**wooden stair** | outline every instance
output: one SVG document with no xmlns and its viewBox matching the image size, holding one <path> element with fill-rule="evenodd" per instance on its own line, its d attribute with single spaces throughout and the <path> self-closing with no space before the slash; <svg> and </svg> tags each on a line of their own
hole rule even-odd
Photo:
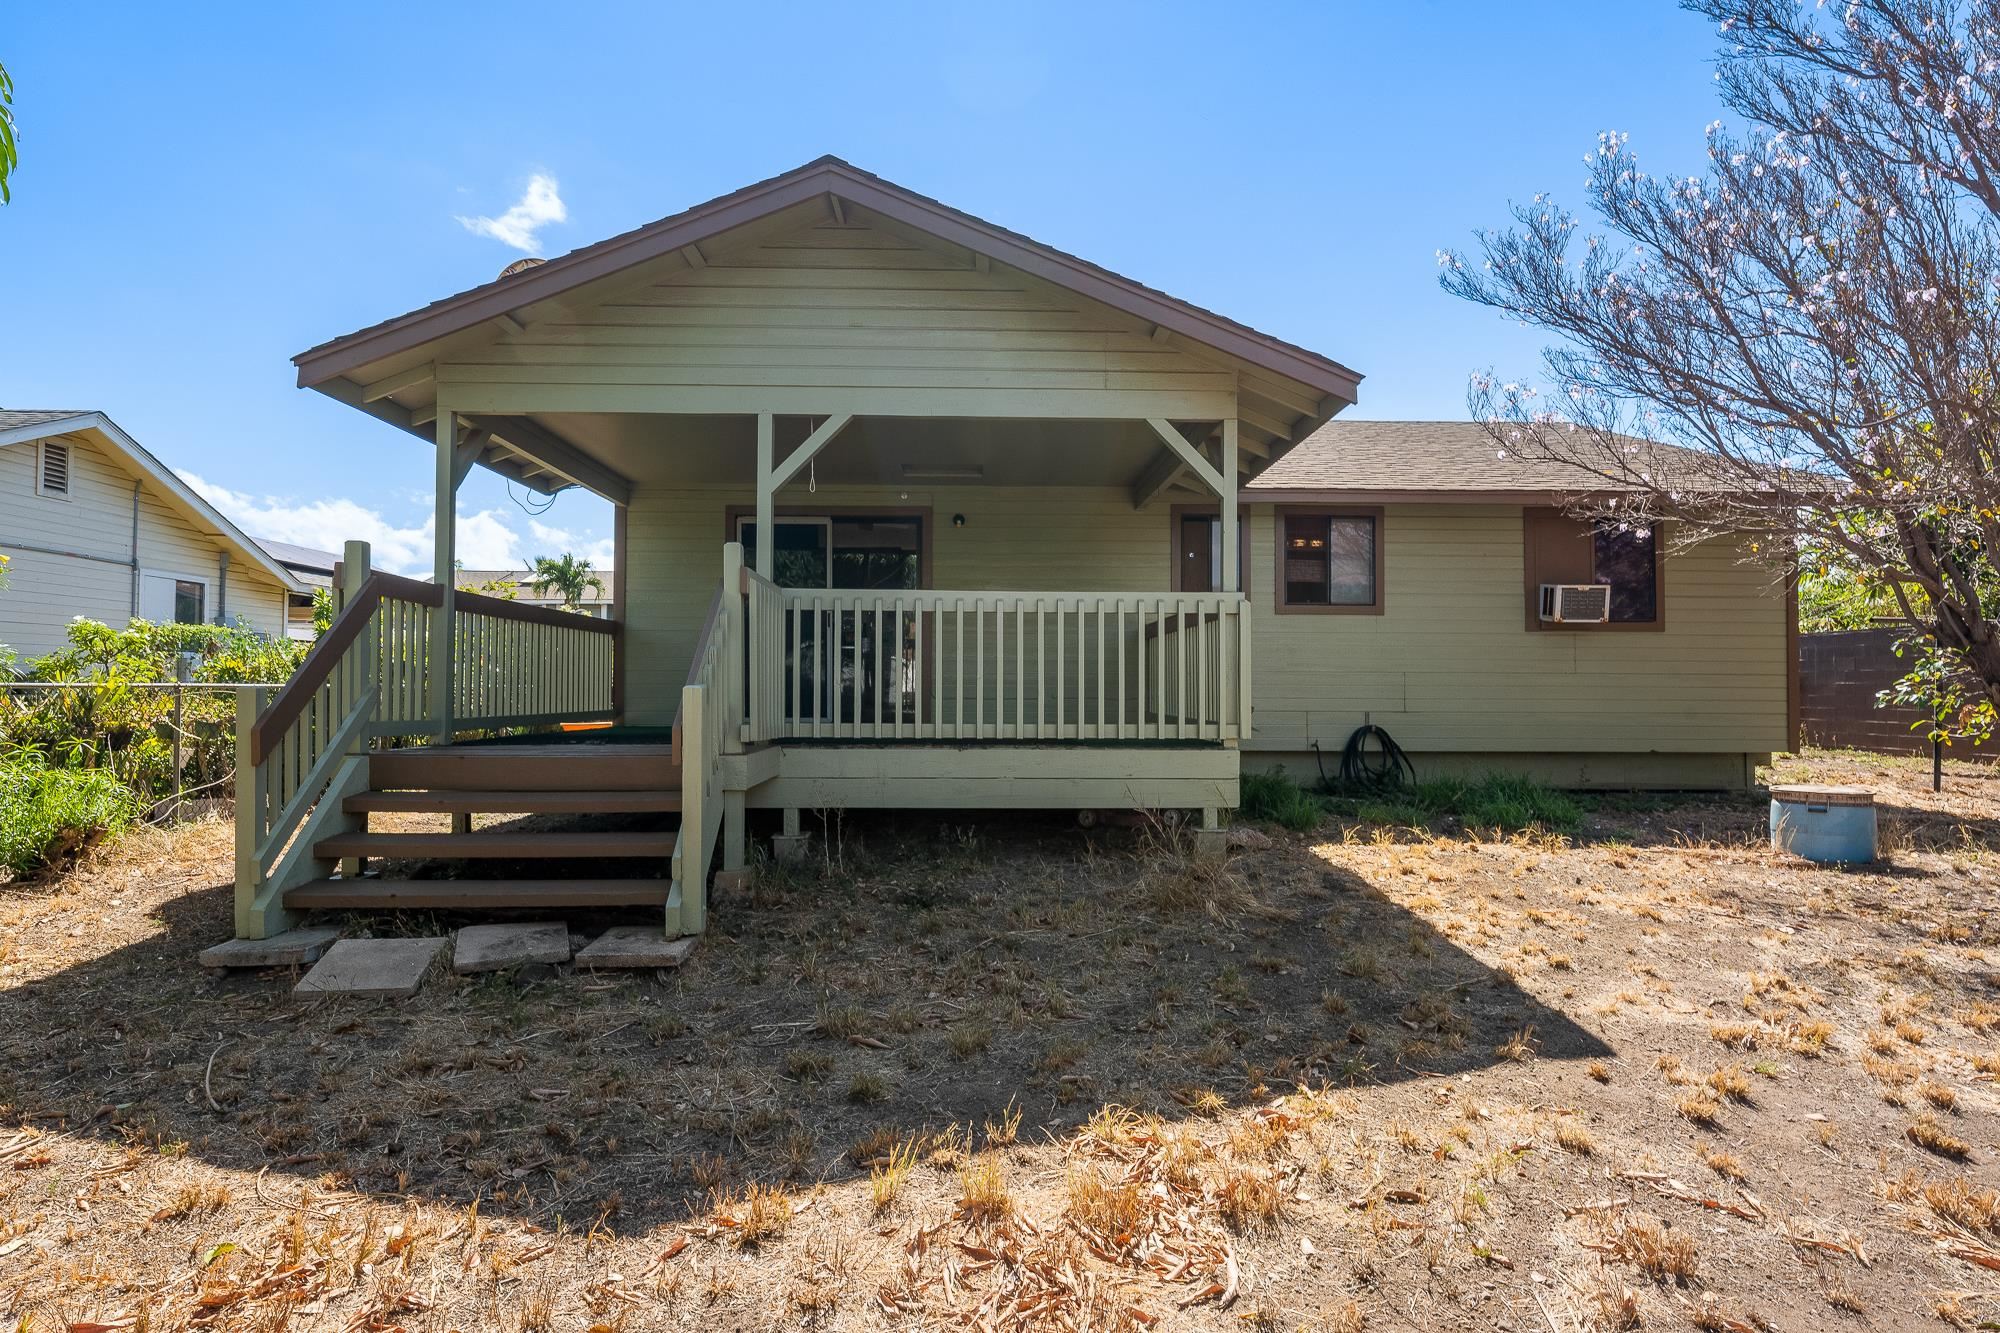
<svg viewBox="0 0 2000 1333">
<path fill-rule="evenodd" d="M 319 838 L 312 849 L 318 859 L 353 863 L 388 862 L 387 872 L 316 879 L 285 892 L 284 905 L 293 910 L 436 910 L 495 911 L 666 906 L 681 801 L 678 760 L 671 745 L 578 742 L 563 744 L 473 744 L 381 751 L 369 757 L 370 789 L 345 797 L 341 809 L 361 827 Z M 513 815 L 640 816 L 647 827 L 591 830 L 468 829 L 473 814 Z M 451 814 L 455 831 L 397 832 L 368 830 L 370 814 Z M 412 862 L 445 862 L 447 866 L 424 865 L 417 879 L 404 874 Z M 501 878 L 481 878 L 477 866 L 493 866 Z"/>
</svg>

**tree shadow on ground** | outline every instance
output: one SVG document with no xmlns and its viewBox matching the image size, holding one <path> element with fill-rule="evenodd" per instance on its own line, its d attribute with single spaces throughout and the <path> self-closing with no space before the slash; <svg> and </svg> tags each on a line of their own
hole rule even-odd
<svg viewBox="0 0 2000 1333">
<path fill-rule="evenodd" d="M 134 1145 L 179 1145 L 214 1166 L 324 1178 L 329 1185 L 466 1204 L 538 1221 L 642 1230 L 687 1215 L 719 1187 L 863 1175 L 891 1138 L 959 1126 L 962 1137 L 1062 1135 L 1107 1103 L 1177 1118 L 1265 1100 L 1303 1085 L 1366 1086 L 1487 1066 L 1529 1029 L 1543 1059 L 1608 1056 L 1603 1042 L 1299 839 L 1241 853 L 1218 876 L 1159 829 L 1077 829 L 1058 817 L 850 817 L 821 830 L 813 865 L 786 872 L 761 866 L 746 890 L 717 897 L 703 945 L 678 974 L 588 974 L 564 968 L 460 979 L 441 967 L 412 1001 L 294 1001 L 287 974 L 204 975 L 194 955 L 229 933 L 230 888 L 218 884 L 162 902 L 158 933 L 0 994 L 4 1120 Z M 438 933 L 458 917 L 352 918 L 349 933 Z M 576 931 L 618 919 L 570 917 Z"/>
</svg>

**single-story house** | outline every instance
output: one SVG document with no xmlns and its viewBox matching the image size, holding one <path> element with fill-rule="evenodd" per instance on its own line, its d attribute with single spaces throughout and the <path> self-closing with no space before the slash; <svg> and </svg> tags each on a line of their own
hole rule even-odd
<svg viewBox="0 0 2000 1333">
<path fill-rule="evenodd" d="M 797 850 L 802 810 L 833 807 L 1184 809 L 1215 831 L 1246 766 L 1284 765 L 1304 777 L 1364 722 L 1384 726 L 1425 771 L 1523 768 L 1555 782 L 1609 786 L 1744 787 L 1763 756 L 1792 745 L 1788 600 L 1779 581 L 1726 544 L 1671 552 L 1664 532 L 1598 529 L 1563 512 L 1573 478 L 1501 458 L 1477 425 L 1346 421 L 1362 376 L 1344 365 L 828 158 L 310 349 L 295 358 L 299 382 L 424 440 L 437 467 L 435 584 L 369 573 L 365 546 L 345 553 L 339 619 L 299 679 L 245 721 L 237 925 L 248 936 L 310 909 L 643 903 L 663 908 L 669 934 L 701 930 L 712 855 L 732 874 L 745 864 L 748 811 L 778 812 L 778 853 Z M 462 591 L 453 583 L 455 490 L 475 465 L 547 494 L 578 486 L 614 505 L 617 558 L 610 620 L 587 620 Z M 368 856 L 628 858 L 619 879 L 397 882 L 356 875 Z M 469 829 L 472 812 L 677 812 L 678 831 L 524 835 Z M 450 811 L 450 836 L 368 832 L 378 810 Z M 493 744 L 468 734 L 510 725 L 613 723 L 544 744 Z"/>
<path fill-rule="evenodd" d="M 310 641 L 315 637 L 313 622 L 314 593 L 320 589 L 330 589 L 339 558 L 336 554 L 281 541 L 263 540 L 259 544 L 290 573 L 306 590 L 288 595 L 285 635 L 295 640 Z"/>
<path fill-rule="evenodd" d="M 455 572 L 457 588 L 487 594 L 527 605 L 559 610 L 567 609 L 562 594 L 552 587 L 542 591 L 535 586 L 536 573 L 529 569 L 460 569 Z M 613 612 L 612 590 L 616 574 L 610 567 L 591 571 L 600 584 L 587 587 L 572 613 L 609 619 Z"/>
<path fill-rule="evenodd" d="M 6 586 L 0 589 L 0 642 L 25 659 L 64 647 L 69 623 L 80 616 L 120 626 L 134 617 L 166 622 L 238 624 L 274 637 L 284 634 L 287 597 L 305 590 L 285 568 L 101 411 L 0 410 L 0 554 L 8 557 Z"/>
</svg>

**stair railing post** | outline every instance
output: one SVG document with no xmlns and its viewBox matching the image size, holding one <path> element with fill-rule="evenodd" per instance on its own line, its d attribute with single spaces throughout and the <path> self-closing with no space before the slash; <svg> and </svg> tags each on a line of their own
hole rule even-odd
<svg viewBox="0 0 2000 1333">
<path fill-rule="evenodd" d="M 750 650 L 743 584 L 744 552 L 741 542 L 730 541 L 724 547 L 722 593 L 724 632 L 721 699 L 717 701 L 724 710 L 721 722 L 722 748 L 725 753 L 737 753 L 743 749 L 741 737 L 746 711 L 746 676 Z"/>
<path fill-rule="evenodd" d="M 345 681 L 336 714 L 343 721 L 370 688 L 377 688 L 379 697 L 377 650 L 379 627 L 373 620 L 375 609 L 367 608 L 371 623 L 356 640 L 335 679 Z M 345 543 L 341 565 L 342 583 L 341 603 L 344 609 L 352 606 L 359 600 L 372 570 L 372 547 L 367 541 L 352 540 Z M 355 733 L 347 753 L 364 754 L 370 747 L 369 730 L 365 727 Z M 361 858 L 345 858 L 340 861 L 340 875 L 356 879 L 364 869 Z M 359 815 L 360 831 L 367 832 L 368 815 Z"/>
<path fill-rule="evenodd" d="M 252 731 L 272 692 L 271 686 L 242 686 L 236 690 L 235 809 L 235 873 L 234 918 L 237 937 L 258 940 L 285 929 L 282 909 L 273 910 L 262 902 L 265 884 L 258 853 L 265 836 L 263 788 L 259 766 L 252 761 Z"/>
</svg>

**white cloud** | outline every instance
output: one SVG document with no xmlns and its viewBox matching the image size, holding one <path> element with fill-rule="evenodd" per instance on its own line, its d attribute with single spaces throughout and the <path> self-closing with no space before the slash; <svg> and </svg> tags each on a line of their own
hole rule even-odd
<svg viewBox="0 0 2000 1333">
<path fill-rule="evenodd" d="M 434 518 L 414 526 L 398 526 L 376 511 L 344 497 L 299 502 L 287 497 L 249 495 L 214 484 L 193 473 L 181 473 L 184 480 L 253 537 L 285 542 L 338 553 L 348 539 L 369 541 L 374 566 L 399 574 L 424 575 L 432 573 Z M 476 569 L 521 568 L 533 552 L 512 525 L 512 516 L 499 509 L 460 513 L 457 517 L 457 555 L 463 567 Z"/>
<path fill-rule="evenodd" d="M 615 544 L 612 538 L 586 539 L 566 529 L 557 528 L 530 518 L 529 531 L 535 545 L 531 555 L 558 555 L 569 552 L 588 560 L 599 571 L 612 568 Z"/>
<path fill-rule="evenodd" d="M 546 225 L 567 221 L 567 208 L 560 197 L 556 180 L 547 174 L 537 173 L 530 178 L 521 199 L 498 217 L 456 217 L 460 223 L 475 234 L 487 236 L 525 253 L 533 254 L 539 247 L 539 231 Z"/>
</svg>

